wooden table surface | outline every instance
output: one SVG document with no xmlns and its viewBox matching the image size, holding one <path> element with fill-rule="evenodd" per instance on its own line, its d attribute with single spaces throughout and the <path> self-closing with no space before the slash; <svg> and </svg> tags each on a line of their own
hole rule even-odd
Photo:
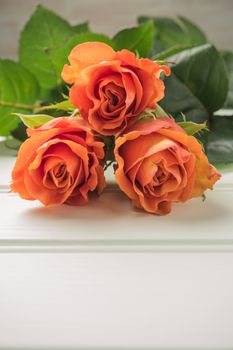
<svg viewBox="0 0 233 350">
<path fill-rule="evenodd" d="M 144 349 L 233 349 L 233 341 L 233 176 L 229 173 L 224 175 L 214 191 L 209 191 L 205 203 L 198 199 L 192 200 L 185 205 L 176 205 L 172 214 L 165 217 L 158 217 L 133 210 L 127 198 L 117 190 L 112 180 L 112 174 L 107 174 L 110 184 L 109 189 L 100 197 L 91 201 L 90 205 L 78 208 L 64 206 L 48 209 L 44 208 L 37 202 L 22 201 L 17 195 L 8 193 L 10 170 L 15 159 L 10 151 L 6 153 L 2 142 L 0 148 L 2 155 L 0 159 L 0 218 L 0 349 Z"/>
</svg>

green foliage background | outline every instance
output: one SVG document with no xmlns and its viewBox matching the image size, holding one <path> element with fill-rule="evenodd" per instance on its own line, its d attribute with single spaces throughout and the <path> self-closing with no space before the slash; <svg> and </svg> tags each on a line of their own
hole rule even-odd
<svg viewBox="0 0 233 350">
<path fill-rule="evenodd" d="M 22 141 L 25 137 L 25 129 L 17 116 L 12 113 L 25 114 L 34 114 L 46 110 L 46 114 L 55 116 L 70 112 L 70 103 L 66 101 L 59 104 L 68 93 L 67 88 L 61 80 L 61 71 L 63 66 L 67 61 L 68 54 L 75 45 L 88 41 L 101 41 L 111 45 L 116 51 L 125 48 L 135 52 L 140 57 L 147 57 L 160 61 L 171 62 L 172 75 L 165 78 L 166 96 L 161 102 L 162 108 L 178 120 L 182 120 L 181 113 L 185 114 L 187 121 L 198 123 L 206 121 L 210 132 L 205 134 L 202 138 L 210 161 L 220 166 L 233 163 L 233 52 L 219 51 L 207 38 L 201 29 L 187 19 L 180 16 L 175 20 L 164 17 L 139 17 L 138 26 L 120 31 L 112 38 L 102 34 L 92 33 L 88 22 L 73 26 L 65 20 L 51 11 L 39 5 L 26 24 L 20 36 L 18 62 L 7 60 L 0 60 L 0 135 L 10 137 L 14 136 Z M 42 107 L 56 102 L 56 106 L 51 108 Z"/>
</svg>

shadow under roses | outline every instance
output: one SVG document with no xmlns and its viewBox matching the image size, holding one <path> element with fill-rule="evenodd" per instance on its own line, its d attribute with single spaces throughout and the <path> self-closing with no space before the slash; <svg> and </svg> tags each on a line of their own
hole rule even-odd
<svg viewBox="0 0 233 350">
<path fill-rule="evenodd" d="M 46 207 L 42 206 L 34 208 L 29 209 L 25 214 L 28 216 L 32 216 L 36 217 L 37 215 L 44 218 L 60 220 L 68 220 L 73 219 L 77 221 L 82 220 L 88 221 L 92 220 L 96 221 L 101 220 L 111 220 L 117 217 L 119 218 L 124 217 L 124 213 L 128 216 L 126 211 L 129 211 L 131 206 L 124 194 L 120 192 L 116 184 L 109 184 L 102 194 L 99 196 L 93 193 L 89 193 L 89 201 L 87 204 L 79 206 L 72 206 L 64 204 L 59 206 L 53 207 Z M 143 211 L 141 214 L 144 215 Z"/>
<path fill-rule="evenodd" d="M 187 222 L 191 224 L 197 221 L 200 224 L 206 223 L 211 225 L 220 218 L 222 221 L 232 214 L 230 208 L 226 205 L 226 201 L 223 197 L 226 194 L 219 191 L 213 192 L 208 191 L 205 203 L 199 198 L 192 199 L 184 204 L 176 203 L 173 204 L 173 211 L 169 215 L 163 216 L 159 216 L 147 213 L 142 210 L 133 207 L 127 197 L 121 192 L 116 184 L 112 182 L 108 184 L 102 195 L 98 196 L 93 193 L 90 197 L 90 201 L 86 205 L 80 206 L 61 205 L 56 207 L 46 207 L 40 206 L 28 209 L 23 214 L 28 219 L 32 220 L 37 218 L 43 220 L 51 221 L 52 220 L 56 221 L 59 225 L 61 221 L 69 222 L 69 228 L 72 224 L 76 224 L 85 222 L 90 226 L 95 225 L 96 222 L 102 223 L 107 226 L 109 231 L 117 229 L 114 225 L 120 222 L 132 220 L 132 226 L 137 225 L 137 229 L 144 231 L 153 223 L 152 229 L 156 230 L 156 225 L 159 224 L 159 228 L 168 227 L 170 231 L 174 230 L 172 224 L 187 225 Z M 129 226 L 124 230 L 130 230 Z"/>
</svg>

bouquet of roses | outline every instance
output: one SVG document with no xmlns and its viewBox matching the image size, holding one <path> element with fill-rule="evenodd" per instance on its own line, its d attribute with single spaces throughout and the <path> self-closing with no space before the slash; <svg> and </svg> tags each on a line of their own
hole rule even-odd
<svg viewBox="0 0 233 350">
<path fill-rule="evenodd" d="M 164 98 L 164 88 L 163 75 L 170 76 L 170 68 L 164 63 L 146 58 L 139 58 L 131 51 L 124 49 L 116 51 L 105 43 L 96 41 L 80 43 L 72 49 L 68 56 L 69 64 L 65 64 L 62 70 L 62 78 L 69 86 L 69 98 L 63 102 L 72 113 L 67 116 L 60 116 L 56 118 L 46 115 L 20 116 L 27 127 L 28 139 L 21 145 L 12 175 L 11 189 L 25 199 L 32 200 L 39 199 L 46 207 L 62 204 L 80 205 L 88 202 L 89 193 L 95 191 L 100 195 L 105 185 L 104 169 L 113 162 L 116 181 L 119 187 L 132 201 L 135 206 L 148 212 L 161 215 L 169 213 L 174 202 L 185 202 L 194 197 L 203 196 L 206 189 L 211 189 L 220 176 L 218 172 L 209 162 L 201 144 L 193 135 L 206 127 L 206 125 L 183 121 L 178 123 L 157 104 Z"/>
<path fill-rule="evenodd" d="M 169 213 L 174 202 L 184 202 L 193 197 L 204 196 L 205 190 L 211 189 L 221 175 L 215 170 L 233 167 L 233 52 L 220 50 L 211 43 L 201 29 L 186 18 L 179 16 L 173 19 L 165 17 L 138 17 L 138 26 L 121 30 L 112 37 L 93 32 L 88 22 L 74 25 L 39 4 L 20 33 L 18 61 L 0 58 L 0 137 L 4 136 L 6 144 L 15 147 L 15 140 L 22 142 L 12 174 L 11 190 L 18 193 L 22 198 L 32 200 L 37 199 L 47 206 L 62 204 L 80 205 L 87 202 L 92 191 L 100 195 L 106 186 L 104 172 L 109 166 L 113 167 L 117 185 L 132 201 L 134 205 L 156 215 Z"/>
</svg>

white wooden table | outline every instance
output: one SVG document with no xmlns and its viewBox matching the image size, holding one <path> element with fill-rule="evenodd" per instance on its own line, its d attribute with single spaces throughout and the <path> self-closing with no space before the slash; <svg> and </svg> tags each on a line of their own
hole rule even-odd
<svg viewBox="0 0 233 350">
<path fill-rule="evenodd" d="M 144 349 L 233 349 L 233 178 L 233 174 L 225 174 L 213 192 L 209 192 L 205 203 L 198 199 L 193 200 L 185 205 L 177 205 L 171 215 L 164 217 L 158 217 L 133 210 L 128 200 L 112 184 L 100 198 L 93 200 L 88 206 L 77 208 L 65 206 L 48 209 L 44 208 L 37 202 L 22 201 L 15 195 L 7 192 L 10 170 L 15 160 L 9 151 L 9 155 L 0 156 L 0 337 L 0 349 Z M 111 183 L 112 174 L 107 174 Z"/>
</svg>

